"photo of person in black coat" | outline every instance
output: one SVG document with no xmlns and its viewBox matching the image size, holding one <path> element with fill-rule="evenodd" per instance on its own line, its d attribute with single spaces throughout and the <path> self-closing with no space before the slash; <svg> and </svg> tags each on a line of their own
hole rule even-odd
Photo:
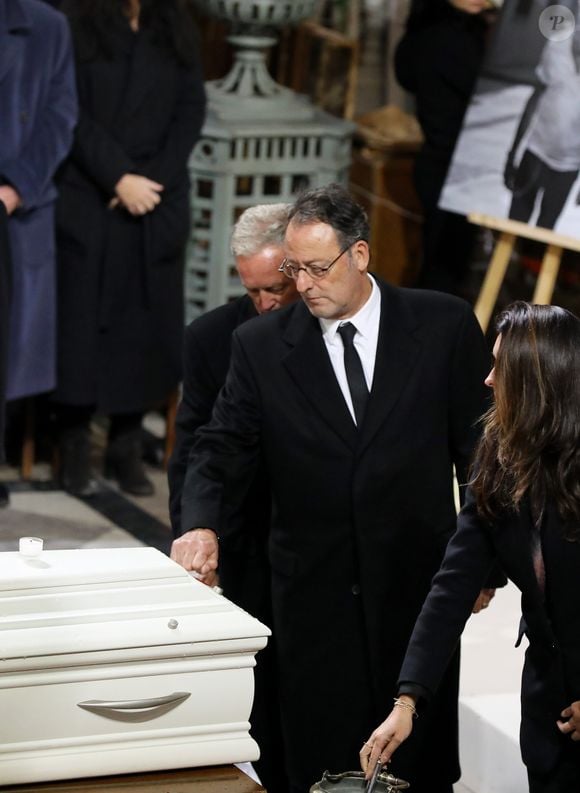
<svg viewBox="0 0 580 793">
<path fill-rule="evenodd" d="M 483 434 L 475 458 L 474 473 L 455 533 L 416 624 L 399 675 L 399 696 L 390 715 L 370 736 L 360 752 L 361 764 L 369 777 L 377 761 L 387 762 L 412 730 L 416 706 L 434 694 L 471 611 L 473 600 L 490 566 L 497 560 L 522 594 L 522 620 L 519 633 L 529 640 L 522 677 L 520 746 L 527 769 L 530 793 L 569 793 L 580 790 L 580 610 L 577 589 L 580 572 L 580 319 L 562 308 L 516 302 L 498 317 L 494 367 L 485 381 L 494 390 L 495 404 L 485 417 Z M 430 708 L 425 704 L 417 724 Z"/>
<path fill-rule="evenodd" d="M 66 0 L 61 6 L 72 26 L 80 110 L 72 152 L 59 174 L 57 221 L 59 344 L 58 383 L 54 398 L 58 423 L 62 486 L 71 492 L 85 496 L 96 490 L 89 459 L 89 420 L 95 411 L 111 417 L 106 466 L 124 490 L 143 496 L 153 491 L 141 462 L 141 417 L 146 410 L 165 399 L 180 381 L 183 322 L 183 260 L 190 219 L 188 159 L 204 121 L 205 93 L 197 55 L 196 32 L 187 6 L 178 0 Z"/>
<path fill-rule="evenodd" d="M 580 28 L 576 27 L 572 34 L 563 41 L 547 41 L 536 70 L 538 82 L 525 107 L 507 158 L 504 178 L 506 187 L 513 192 L 508 217 L 523 222 L 533 221 L 540 227 L 554 229 L 580 171 L 580 140 L 576 133 L 580 119 Z"/>
</svg>

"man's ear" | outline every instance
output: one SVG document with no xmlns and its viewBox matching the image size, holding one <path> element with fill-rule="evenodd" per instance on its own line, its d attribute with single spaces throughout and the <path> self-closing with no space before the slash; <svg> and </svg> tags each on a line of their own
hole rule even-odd
<svg viewBox="0 0 580 793">
<path fill-rule="evenodd" d="M 368 243 L 364 240 L 360 240 L 355 242 L 351 249 L 351 254 L 356 264 L 357 268 L 360 272 L 367 271 L 370 260 L 370 251 Z"/>
</svg>

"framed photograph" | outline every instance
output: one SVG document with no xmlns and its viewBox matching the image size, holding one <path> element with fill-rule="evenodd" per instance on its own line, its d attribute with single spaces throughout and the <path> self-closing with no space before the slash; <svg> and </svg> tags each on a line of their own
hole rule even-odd
<svg viewBox="0 0 580 793">
<path fill-rule="evenodd" d="M 474 95 L 468 108 L 440 202 L 442 208 L 463 214 L 482 213 L 498 218 L 509 218 L 554 231 L 570 237 L 580 237 L 580 0 L 563 0 L 557 4 L 539 0 L 505 0 Z"/>
</svg>

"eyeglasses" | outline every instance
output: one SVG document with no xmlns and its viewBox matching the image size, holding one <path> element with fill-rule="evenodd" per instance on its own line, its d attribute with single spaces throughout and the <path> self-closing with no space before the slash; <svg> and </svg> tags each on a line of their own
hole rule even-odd
<svg viewBox="0 0 580 793">
<path fill-rule="evenodd" d="M 298 266 L 285 258 L 278 269 L 278 271 L 283 273 L 289 278 L 296 280 L 301 271 L 305 271 L 307 275 L 314 279 L 323 279 L 334 265 L 352 246 L 354 242 L 343 249 L 328 265 L 324 266 L 310 265 Z"/>
</svg>

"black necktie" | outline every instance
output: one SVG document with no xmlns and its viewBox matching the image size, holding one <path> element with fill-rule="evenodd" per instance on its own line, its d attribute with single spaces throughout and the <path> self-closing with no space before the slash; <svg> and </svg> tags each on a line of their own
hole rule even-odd
<svg viewBox="0 0 580 793">
<path fill-rule="evenodd" d="M 365 378 L 361 361 L 353 342 L 354 336 L 357 331 L 352 323 L 346 322 L 338 327 L 338 332 L 342 339 L 344 348 L 344 360 L 346 375 L 353 404 L 357 426 L 361 425 L 368 400 L 369 392 Z"/>
</svg>

